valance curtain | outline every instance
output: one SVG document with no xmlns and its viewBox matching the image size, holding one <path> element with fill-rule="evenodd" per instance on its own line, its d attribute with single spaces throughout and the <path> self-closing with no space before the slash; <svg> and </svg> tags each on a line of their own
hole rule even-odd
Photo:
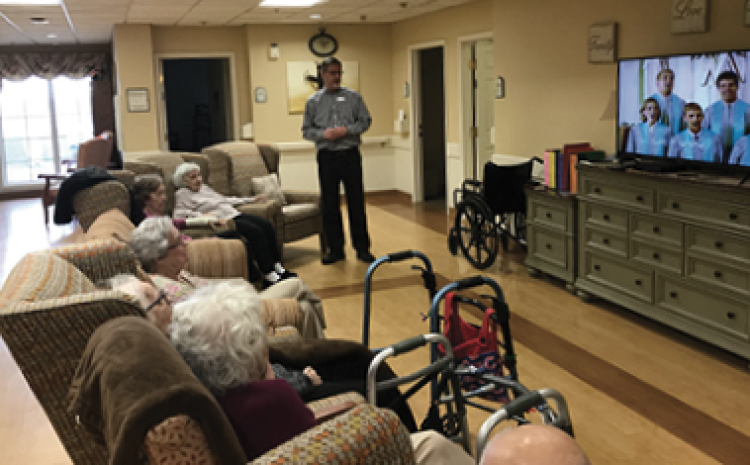
<svg viewBox="0 0 750 465">
<path fill-rule="evenodd" d="M 0 54 L 0 78 L 4 79 L 19 80 L 25 79 L 31 76 L 38 76 L 49 79 L 59 76 L 67 76 L 73 78 L 79 78 L 90 75 L 94 80 L 103 79 L 109 80 L 109 57 L 107 53 L 65 52 L 41 53 L 10 53 Z"/>
<path fill-rule="evenodd" d="M 0 79 L 22 80 L 32 76 L 37 76 L 47 79 L 51 79 L 58 76 L 66 76 L 70 78 L 80 78 L 91 75 L 92 107 L 94 134 L 100 134 L 106 130 L 114 131 L 114 114 L 111 66 L 111 58 L 108 53 L 100 52 L 28 52 L 24 53 L 0 53 Z"/>
</svg>

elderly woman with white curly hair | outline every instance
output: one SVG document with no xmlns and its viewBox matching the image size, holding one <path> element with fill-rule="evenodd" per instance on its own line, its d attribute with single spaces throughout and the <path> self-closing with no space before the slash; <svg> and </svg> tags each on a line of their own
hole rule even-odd
<svg viewBox="0 0 750 465">
<path fill-rule="evenodd" d="M 217 192 L 203 182 L 199 165 L 191 162 L 186 162 L 178 166 L 173 176 L 174 185 L 178 188 L 175 195 L 174 219 L 186 218 L 210 217 L 222 222 L 233 219 L 237 231 L 248 243 L 259 269 L 264 276 L 264 285 L 270 285 L 276 282 L 296 275 L 282 266 L 274 228 L 270 222 L 260 217 L 239 212 L 234 206 L 258 201 L 261 197 L 227 197 Z"/>
</svg>

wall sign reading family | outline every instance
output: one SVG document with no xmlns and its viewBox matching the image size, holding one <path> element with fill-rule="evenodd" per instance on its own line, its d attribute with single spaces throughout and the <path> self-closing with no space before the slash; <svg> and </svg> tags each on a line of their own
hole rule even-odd
<svg viewBox="0 0 750 465">
<path fill-rule="evenodd" d="M 612 23 L 596 24 L 592 25 L 589 30 L 588 43 L 588 55 L 590 63 L 612 63 L 616 61 L 616 36 L 617 24 L 613 22 Z"/>
<path fill-rule="evenodd" d="M 671 15 L 672 19 L 671 24 L 672 33 L 677 34 L 683 33 L 706 32 L 708 23 L 708 0 L 673 0 L 672 11 Z"/>
</svg>

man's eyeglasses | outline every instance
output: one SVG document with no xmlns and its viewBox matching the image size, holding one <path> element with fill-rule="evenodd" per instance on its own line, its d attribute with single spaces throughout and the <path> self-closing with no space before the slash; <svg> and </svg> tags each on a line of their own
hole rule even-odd
<svg viewBox="0 0 750 465">
<path fill-rule="evenodd" d="M 167 293 L 163 290 L 161 290 L 156 300 L 149 305 L 148 306 L 145 310 L 146 314 L 156 306 L 160 304 L 160 302 L 169 303 L 169 299 Z"/>
</svg>

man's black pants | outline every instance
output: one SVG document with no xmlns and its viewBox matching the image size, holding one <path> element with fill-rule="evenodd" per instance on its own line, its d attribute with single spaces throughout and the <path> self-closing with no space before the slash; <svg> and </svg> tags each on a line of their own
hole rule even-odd
<svg viewBox="0 0 750 465">
<path fill-rule="evenodd" d="M 317 156 L 319 180 L 321 195 L 323 215 L 323 224 L 330 252 L 343 254 L 345 244 L 339 194 L 339 185 L 343 182 L 348 210 L 350 233 L 353 247 L 358 251 L 369 251 L 370 245 L 370 240 L 368 232 L 364 198 L 361 152 L 355 147 L 350 149 L 335 151 L 324 149 L 319 150 Z"/>
</svg>

